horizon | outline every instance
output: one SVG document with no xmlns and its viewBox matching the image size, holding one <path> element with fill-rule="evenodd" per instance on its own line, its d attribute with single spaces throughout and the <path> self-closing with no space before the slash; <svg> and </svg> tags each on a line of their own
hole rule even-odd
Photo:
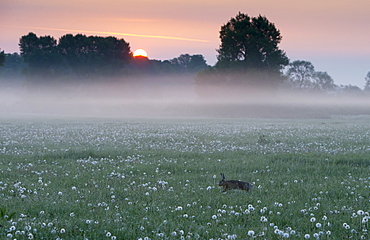
<svg viewBox="0 0 370 240">
<path fill-rule="evenodd" d="M 182 54 L 202 54 L 209 65 L 215 65 L 217 54 L 216 50 L 220 44 L 219 31 L 222 26 L 239 12 L 243 12 L 251 16 L 256 16 L 260 14 L 267 17 L 280 31 L 283 38 L 279 48 L 286 52 L 291 61 L 298 60 L 310 61 L 314 66 L 316 71 L 325 71 L 332 77 L 336 85 L 355 85 L 362 89 L 365 84 L 365 77 L 370 68 L 370 49 L 368 45 L 370 38 L 370 33 L 361 30 L 367 28 L 368 15 L 366 9 L 370 9 L 370 2 L 363 0 L 357 0 L 351 3 L 344 1 L 328 1 L 324 3 L 317 0 L 298 3 L 288 0 L 272 4 L 267 1 L 248 1 L 250 5 L 238 0 L 231 6 L 221 1 L 189 1 L 185 3 L 175 3 L 168 1 L 155 2 L 143 1 L 139 3 L 126 3 L 112 0 L 101 4 L 97 1 L 91 2 L 88 8 L 82 1 L 77 3 L 56 1 L 52 3 L 44 0 L 36 0 L 32 4 L 22 0 L 15 2 L 0 3 L 3 20 L 0 26 L 1 31 L 7 33 L 0 38 L 0 49 L 7 53 L 19 52 L 19 38 L 29 32 L 33 32 L 39 36 L 50 35 L 57 39 L 61 36 L 68 33 L 80 33 L 88 35 L 115 36 L 129 42 L 132 51 L 139 48 L 146 50 L 150 59 L 165 60 L 175 58 Z"/>
</svg>

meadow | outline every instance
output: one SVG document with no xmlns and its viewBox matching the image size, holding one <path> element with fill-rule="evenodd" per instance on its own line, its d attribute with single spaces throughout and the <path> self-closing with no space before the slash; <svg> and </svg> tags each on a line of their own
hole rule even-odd
<svg viewBox="0 0 370 240">
<path fill-rule="evenodd" d="M 7 239 L 181 239 L 369 239 L 370 185 L 370 126 L 368 117 L 339 117 L 330 119 L 296 120 L 272 119 L 64 119 L 0 119 L 0 239 Z M 222 192 L 218 184 L 221 172 L 225 173 L 226 178 L 252 182 L 254 186 L 251 192 L 236 190 Z"/>
</svg>

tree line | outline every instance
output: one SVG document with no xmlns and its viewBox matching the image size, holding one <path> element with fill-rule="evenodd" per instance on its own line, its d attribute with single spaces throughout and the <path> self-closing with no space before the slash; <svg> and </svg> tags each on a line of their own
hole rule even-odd
<svg viewBox="0 0 370 240">
<path fill-rule="evenodd" d="M 228 90 L 233 91 L 237 88 L 238 94 L 247 94 L 254 89 L 275 89 L 280 87 L 312 91 L 335 91 L 338 87 L 327 72 L 315 71 L 313 64 L 307 61 L 299 60 L 291 62 L 284 51 L 278 47 L 283 37 L 277 27 L 264 16 L 251 17 L 246 14 L 240 12 L 221 27 L 220 34 L 221 45 L 217 51 L 217 63 L 213 66 L 208 66 L 202 54 L 193 55 L 183 54 L 176 58 L 165 61 L 133 58 L 129 43 L 124 40 L 113 37 L 88 36 L 81 34 L 67 34 L 57 39 L 51 36 L 38 36 L 32 32 L 21 37 L 19 42 L 20 54 L 5 54 L 4 51 L 0 52 L 0 66 L 4 65 L 0 70 L 1 75 L 17 72 L 21 72 L 30 83 L 42 83 L 56 81 L 67 81 L 71 79 L 86 82 L 95 80 L 104 81 L 111 78 L 121 78 L 149 74 L 186 74 L 194 76 L 196 88 L 199 95 L 208 96 L 217 96 Z M 342 86 L 342 90 L 360 91 L 362 90 L 354 85 Z M 365 78 L 365 91 L 370 90 L 370 71 Z"/>
<path fill-rule="evenodd" d="M 311 62 L 302 60 L 290 61 L 285 52 L 279 48 L 282 37 L 276 26 L 263 16 L 251 17 L 246 14 L 239 12 L 236 16 L 232 18 L 225 24 L 221 26 L 220 35 L 221 44 L 218 50 L 217 62 L 215 66 L 209 68 L 196 76 L 196 84 L 200 87 L 201 95 L 218 96 L 228 90 L 233 94 L 244 95 L 251 94 L 256 89 L 273 89 L 280 88 L 320 92 L 341 91 L 350 92 L 356 94 L 362 91 L 359 87 L 351 85 L 343 86 L 337 86 L 332 78 L 327 72 L 315 71 L 313 64 Z M 364 90 L 370 91 L 370 71 L 365 78 L 366 81 Z"/>
<path fill-rule="evenodd" d="M 20 55 L 24 60 L 27 65 L 24 71 L 26 77 L 34 81 L 40 81 L 54 79 L 58 80 L 63 79 L 78 79 L 82 81 L 89 81 L 93 79 L 108 79 L 114 77 L 122 77 L 144 72 L 148 73 L 155 72 L 159 73 L 168 72 L 189 72 L 198 71 L 207 67 L 203 56 L 184 54 L 176 58 L 162 62 L 157 60 L 142 59 L 135 61 L 132 55 L 129 43 L 122 39 L 118 39 L 114 37 L 87 36 L 82 34 L 67 34 L 61 37 L 58 41 L 51 36 L 43 36 L 39 37 L 32 33 L 21 37 L 19 45 L 20 47 Z"/>
</svg>

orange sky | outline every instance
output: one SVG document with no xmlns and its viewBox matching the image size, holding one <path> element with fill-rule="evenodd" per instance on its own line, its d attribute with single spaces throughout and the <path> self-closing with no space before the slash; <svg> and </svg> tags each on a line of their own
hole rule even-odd
<svg viewBox="0 0 370 240">
<path fill-rule="evenodd" d="M 264 15 L 280 29 L 283 39 L 280 47 L 287 52 L 288 57 L 292 60 L 310 60 L 318 71 L 327 71 L 337 84 L 351 84 L 363 87 L 365 74 L 370 70 L 370 33 L 369 29 L 370 19 L 369 11 L 370 7 L 370 0 L 275 0 L 233 0 L 231 5 L 230 1 L 218 0 L 188 0 L 184 1 L 168 0 L 63 0 L 14 0 L 8 1 L 0 0 L 0 48 L 6 52 L 12 52 L 19 51 L 18 46 L 19 38 L 31 31 L 39 35 L 51 35 L 57 38 L 67 33 L 75 33 L 80 32 L 89 35 L 114 35 L 129 42 L 132 49 L 143 48 L 148 52 L 149 58 L 162 60 L 174 58 L 184 53 L 204 55 L 208 63 L 212 65 L 216 62 L 217 49 L 219 45 L 219 31 L 221 26 L 240 11 L 254 17 L 259 14 Z"/>
</svg>

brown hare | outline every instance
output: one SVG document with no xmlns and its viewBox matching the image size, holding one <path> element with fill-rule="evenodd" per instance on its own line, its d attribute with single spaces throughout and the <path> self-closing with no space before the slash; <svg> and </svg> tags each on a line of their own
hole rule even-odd
<svg viewBox="0 0 370 240">
<path fill-rule="evenodd" d="M 247 182 L 240 181 L 236 180 L 225 180 L 225 175 L 222 173 L 221 172 L 222 180 L 218 183 L 220 184 L 218 185 L 223 187 L 223 192 L 227 191 L 231 189 L 237 189 L 244 190 L 248 192 L 250 189 L 254 187 L 251 183 Z"/>
</svg>

